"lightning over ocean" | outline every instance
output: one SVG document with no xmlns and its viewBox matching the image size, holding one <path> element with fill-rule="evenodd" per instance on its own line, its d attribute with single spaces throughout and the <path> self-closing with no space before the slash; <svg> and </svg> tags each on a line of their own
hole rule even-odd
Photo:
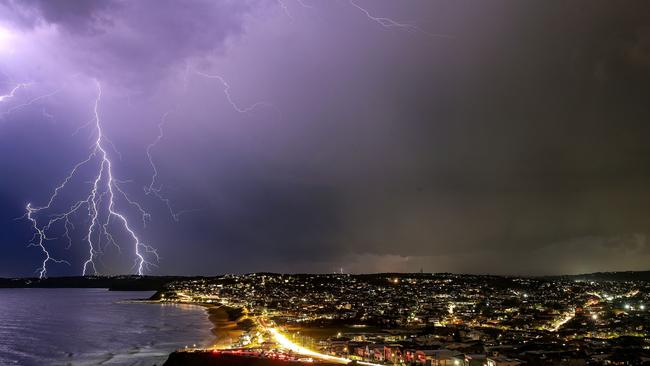
<svg viewBox="0 0 650 366">
<path fill-rule="evenodd" d="M 84 238 L 87 245 L 87 256 L 82 265 L 81 275 L 98 274 L 96 261 L 106 245 L 113 245 L 121 251 L 121 247 L 115 239 L 112 230 L 115 225 L 125 232 L 132 242 L 132 251 L 134 258 L 134 267 L 138 275 L 143 275 L 146 269 L 153 264 L 152 260 L 159 260 L 156 249 L 142 242 L 136 233 L 132 223 L 130 223 L 126 213 L 121 212 L 117 205 L 120 201 L 125 204 L 133 206 L 140 212 L 144 225 L 149 215 L 137 202 L 130 199 L 120 186 L 120 182 L 113 174 L 113 162 L 107 150 L 107 141 L 102 128 L 100 105 L 102 90 L 100 82 L 95 80 L 97 95 L 92 108 L 92 124 L 94 128 L 95 139 L 88 157 L 74 166 L 62 183 L 55 188 L 46 205 L 40 206 L 28 203 L 26 207 L 26 217 L 33 225 L 35 233 L 31 244 L 41 249 L 44 255 L 42 264 L 38 271 L 40 279 L 47 275 L 48 264 L 71 264 L 61 259 L 53 258 L 47 248 L 47 242 L 52 239 L 48 233 L 55 225 L 63 225 L 64 235 L 70 247 L 72 243 L 69 231 L 74 228 L 73 217 L 84 211 L 90 218 Z M 94 171 L 87 191 L 82 198 L 67 205 L 62 212 L 52 212 L 60 193 L 85 165 L 94 165 Z"/>
<path fill-rule="evenodd" d="M 160 265 L 161 255 L 150 232 L 168 216 L 175 225 L 183 225 L 181 217 L 206 210 L 204 201 L 189 203 L 174 199 L 178 194 L 174 183 L 169 181 L 169 172 L 164 170 L 165 160 L 155 155 L 165 152 L 169 137 L 167 129 L 179 129 L 193 112 L 192 97 L 205 91 L 211 94 L 213 103 L 223 104 L 238 116 L 228 117 L 227 109 L 213 110 L 214 117 L 219 121 L 240 119 L 239 128 L 251 128 L 251 124 L 281 123 L 291 111 L 292 106 L 279 107 L 268 101 L 268 94 L 247 92 L 249 80 L 230 80 L 231 67 L 214 57 L 200 54 L 197 49 L 182 50 L 178 60 L 169 60 L 185 65 L 179 80 L 172 77 L 165 81 L 177 93 L 167 105 L 153 106 L 152 113 L 141 122 L 154 121 L 153 128 L 138 144 L 144 147 L 145 160 L 135 159 L 126 146 L 128 158 L 121 152 L 125 136 L 113 128 L 125 122 L 115 118 L 112 106 L 114 102 L 105 100 L 105 90 L 111 90 L 115 96 L 128 95 L 128 102 L 121 105 L 128 111 L 134 98 L 141 103 L 160 103 L 138 97 L 142 92 L 128 85 L 127 73 L 110 75 L 110 69 L 100 61 L 91 67 L 81 66 L 66 75 L 54 73 L 55 64 L 43 61 L 37 72 L 26 73 L 17 62 L 20 55 L 30 55 L 39 52 L 37 48 L 23 47 L 30 39 L 35 46 L 43 39 L 55 40 L 66 32 L 66 24 L 47 23 L 47 13 L 41 13 L 33 25 L 1 23 L 0 51 L 7 57 L 1 69 L 3 77 L 0 98 L 0 119 L 10 125 L 40 109 L 38 116 L 51 126 L 58 125 L 64 132 L 74 125 L 70 137 L 75 144 L 88 144 L 81 160 L 61 164 L 62 179 L 54 185 L 44 202 L 30 199 L 24 206 L 24 215 L 20 217 L 28 223 L 31 231 L 28 247 L 40 251 L 41 259 L 34 273 L 44 279 L 52 273 L 78 273 L 82 276 L 115 273 L 112 263 L 128 262 L 127 272 L 144 275 Z M 329 10 L 318 2 L 281 0 L 276 2 L 260 1 L 250 8 L 236 10 L 254 14 L 259 11 L 279 12 L 276 20 L 283 25 L 296 27 L 313 16 L 323 16 Z M 359 1 L 342 2 L 337 11 L 354 19 L 356 10 L 380 26 L 431 35 L 414 25 L 379 16 Z M 166 51 L 162 48 L 142 60 L 147 70 L 128 77 L 162 77 L 163 71 L 154 61 L 154 57 L 164 57 Z M 115 172 L 138 161 L 148 165 L 149 176 L 136 173 L 121 177 Z M 127 16 L 116 29 L 129 35 L 145 25 Z M 73 118 L 80 122 L 64 122 L 71 117 L 59 107 L 64 100 L 79 109 Z M 11 2 L 1 8 L 6 12 L 28 12 L 27 7 Z M 222 4 L 212 6 L 196 5 L 218 17 Z M 79 24 L 99 34 L 104 32 L 98 24 L 84 23 Z M 225 37 L 234 30 L 226 28 L 214 32 L 216 38 Z M 143 192 L 132 189 L 137 183 L 132 176 L 142 181 Z M 108 48 L 99 48 L 97 54 L 105 52 Z M 247 72 L 256 72 L 252 65 Z M 209 51 L 211 46 L 199 45 Z M 149 98 L 160 98 L 153 93 Z"/>
<path fill-rule="evenodd" d="M 650 358 L 650 151 L 650 1 L 439 0 L 0 0 L 0 365 L 209 366 L 425 366 L 648 365 Z"/>
<path fill-rule="evenodd" d="M 173 0 L 143 1 L 0 0 L 0 242 L 5 250 L 0 259 L 0 276 L 140 275 L 249 272 L 355 272 L 424 270 L 542 274 L 643 267 L 649 258 L 644 203 L 646 145 L 643 141 L 646 111 L 639 96 L 646 84 L 648 38 L 641 4 L 622 9 L 600 3 L 583 13 L 573 5 L 446 2 L 439 0 L 278 0 L 224 1 L 190 0 L 181 7 Z M 626 124 L 622 131 L 610 120 L 618 118 Z"/>
</svg>

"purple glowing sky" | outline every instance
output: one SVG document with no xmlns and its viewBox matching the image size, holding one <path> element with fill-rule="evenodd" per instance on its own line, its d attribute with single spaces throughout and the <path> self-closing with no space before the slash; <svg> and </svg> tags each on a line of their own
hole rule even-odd
<svg viewBox="0 0 650 366">
<path fill-rule="evenodd" d="M 0 0 L 0 96 L 0 210 L 0 276 L 33 276 L 43 253 L 27 245 L 33 233 L 27 220 L 17 220 L 28 202 L 42 205 L 75 164 L 86 157 L 95 137 L 92 121 L 97 79 L 103 88 L 99 109 L 105 136 L 113 143 L 107 150 L 124 190 L 152 214 L 146 228 L 134 207 L 124 209 L 138 234 L 161 254 L 153 274 L 209 274 L 252 271 L 327 272 L 342 269 L 353 272 L 400 271 L 522 273 L 537 274 L 646 269 L 649 258 L 650 153 L 647 97 L 650 93 L 650 9 L 642 0 L 619 7 L 615 2 L 570 3 L 503 1 L 258 0 L 236 1 L 132 1 Z M 46 242 L 53 254 L 72 265 L 52 264 L 49 275 L 79 274 L 87 251 L 83 236 L 86 217 L 79 215 L 69 250 L 61 239 Z M 133 256 L 107 247 L 98 263 L 100 274 L 133 272 Z M 86 170 L 61 197 L 68 200 L 86 187 L 93 171 Z M 179 219 L 175 221 L 166 202 L 146 192 L 154 175 L 147 150 L 158 168 L 154 183 Z M 126 249 L 128 237 L 118 234 L 116 240 Z M 163 136 L 158 139 L 160 122 L 165 114 Z"/>
</svg>

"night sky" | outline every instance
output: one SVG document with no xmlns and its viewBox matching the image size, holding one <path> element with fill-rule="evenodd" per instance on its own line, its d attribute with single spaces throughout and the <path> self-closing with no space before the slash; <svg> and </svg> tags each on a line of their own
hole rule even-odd
<svg viewBox="0 0 650 366">
<path fill-rule="evenodd" d="M 405 271 L 513 274 L 548 274 L 650 269 L 650 2 L 599 1 L 317 0 L 142 1 L 0 0 L 0 96 L 0 151 L 0 277 L 36 275 L 44 255 L 38 247 L 28 246 L 34 232 L 24 214 L 27 203 L 42 207 L 75 165 L 86 158 L 97 136 L 92 120 L 98 80 L 102 90 L 99 112 L 107 151 L 121 188 L 152 215 L 145 228 L 137 208 L 121 199 L 116 206 L 144 242 L 158 249 L 160 260 L 147 273 L 188 275 L 264 271 L 293 272 L 374 272 Z M 54 227 L 44 246 L 67 264 L 49 263 L 48 276 L 79 275 L 87 255 L 88 210 L 73 217 L 70 247 L 63 238 L 63 226 Z M 99 274 L 134 273 L 134 259 L 129 238 L 114 223 L 116 245 L 105 245 L 95 259 Z M 96 164 L 82 167 L 56 200 L 50 213 L 58 213 L 87 192 Z M 158 172 L 154 182 L 162 199 L 146 193 L 154 172 L 147 156 L 147 146 Z M 164 114 L 163 136 L 156 140 Z"/>
</svg>

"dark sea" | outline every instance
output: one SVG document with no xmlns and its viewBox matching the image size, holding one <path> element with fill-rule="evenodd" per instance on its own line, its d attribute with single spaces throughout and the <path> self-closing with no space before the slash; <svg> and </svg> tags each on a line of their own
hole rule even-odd
<svg viewBox="0 0 650 366">
<path fill-rule="evenodd" d="M 212 340 L 211 325 L 202 307 L 187 305 L 133 303 L 128 300 L 149 298 L 154 292 L 114 292 L 102 289 L 0 289 L 0 365 L 148 365 L 161 365 L 173 350 L 194 344 L 204 346 Z"/>
</svg>

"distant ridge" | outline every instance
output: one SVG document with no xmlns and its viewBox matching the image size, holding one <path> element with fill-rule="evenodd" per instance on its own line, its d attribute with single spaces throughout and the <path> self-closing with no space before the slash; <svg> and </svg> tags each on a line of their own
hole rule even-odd
<svg viewBox="0 0 650 366">
<path fill-rule="evenodd" d="M 150 276 L 122 275 L 120 276 L 87 276 L 53 277 L 44 279 L 32 278 L 0 278 L 0 288 L 104 288 L 117 291 L 157 291 L 163 289 L 168 283 L 176 281 L 193 280 L 224 277 L 222 276 Z M 569 280 L 602 281 L 650 281 L 650 271 L 618 271 L 614 272 L 598 272 L 585 274 L 549 276 L 510 276 L 439 273 L 385 273 L 363 274 L 346 274 L 346 276 L 365 277 L 425 277 L 440 276 L 447 277 L 460 276 L 483 277 L 495 279 L 531 278 Z M 340 274 L 286 274 L 294 276 L 340 276 Z M 261 272 L 256 275 L 278 276 L 283 274 L 275 273 Z"/>
<path fill-rule="evenodd" d="M 558 276 L 563 277 L 582 280 L 601 281 L 650 281 L 650 271 L 616 271 L 614 272 L 599 272 L 584 274 L 565 276 Z"/>
<path fill-rule="evenodd" d="M 198 279 L 203 277 L 158 276 L 144 276 L 128 275 L 126 276 L 94 276 L 54 277 L 42 279 L 34 278 L 16 278 L 10 279 L 4 278 L 0 278 L 0 288 L 105 288 L 116 291 L 156 291 L 162 289 L 168 283 L 179 280 L 194 279 Z"/>
</svg>

